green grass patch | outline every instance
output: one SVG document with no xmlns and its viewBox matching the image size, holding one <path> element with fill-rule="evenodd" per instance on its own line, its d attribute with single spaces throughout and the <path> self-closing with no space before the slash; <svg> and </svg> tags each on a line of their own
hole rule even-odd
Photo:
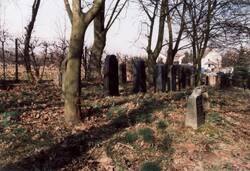
<svg viewBox="0 0 250 171">
<path fill-rule="evenodd" d="M 186 98 L 186 93 L 184 92 L 177 92 L 179 93 L 175 93 L 172 97 L 173 100 L 178 101 L 179 101 Z"/>
<path fill-rule="evenodd" d="M 163 152 L 167 152 L 171 153 L 173 149 L 172 150 L 172 146 L 171 148 L 173 140 L 171 135 L 167 134 L 168 135 L 165 135 L 162 141 L 159 146 L 159 149 Z"/>
<path fill-rule="evenodd" d="M 3 119 L 1 123 L 2 126 L 5 127 L 6 127 L 10 125 L 16 120 L 18 119 L 16 118 L 18 118 L 20 114 L 17 112 L 5 112 L 1 115 L 3 115 Z"/>
<path fill-rule="evenodd" d="M 166 129 L 168 125 L 166 121 L 162 120 L 161 120 L 157 122 L 156 125 L 157 129 L 164 130 Z"/>
<path fill-rule="evenodd" d="M 126 143 L 132 144 L 133 143 L 138 139 L 138 134 L 135 132 L 127 132 L 125 135 L 125 139 Z"/>
<path fill-rule="evenodd" d="M 149 128 L 141 128 L 143 129 L 139 129 L 139 135 L 141 135 L 144 141 L 145 142 L 151 144 L 152 144 L 154 139 L 153 130 Z"/>
<path fill-rule="evenodd" d="M 140 171 L 161 171 L 161 168 L 158 163 L 154 162 L 145 162 L 141 167 Z"/>
<path fill-rule="evenodd" d="M 212 113 L 208 113 L 207 118 L 208 116 L 208 122 L 209 122 L 220 125 L 224 123 L 224 119 L 221 117 L 219 113 L 215 112 L 210 112 Z"/>
</svg>

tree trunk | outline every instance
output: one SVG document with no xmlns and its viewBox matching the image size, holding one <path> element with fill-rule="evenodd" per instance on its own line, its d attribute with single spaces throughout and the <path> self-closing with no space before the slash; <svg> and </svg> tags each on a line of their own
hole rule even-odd
<svg viewBox="0 0 250 171">
<path fill-rule="evenodd" d="M 5 82 L 6 78 L 6 66 L 5 53 L 5 45 L 4 47 L 5 43 L 3 41 L 2 43 L 2 50 L 3 64 L 3 79 Z"/>
<path fill-rule="evenodd" d="M 153 86 L 155 83 L 155 73 L 156 61 L 157 57 L 155 57 L 153 53 L 148 53 L 148 81 L 150 86 Z"/>
<path fill-rule="evenodd" d="M 34 78 L 32 74 L 31 67 L 31 63 L 29 51 L 30 45 L 31 36 L 34 26 L 36 18 L 40 4 L 40 0 L 34 0 L 34 2 L 32 8 L 32 15 L 31 20 L 26 28 L 26 32 L 24 44 L 24 53 L 23 51 L 24 56 L 25 68 L 26 68 L 27 78 L 29 80 L 33 80 Z"/>
<path fill-rule="evenodd" d="M 106 45 L 106 32 L 103 32 L 97 35 L 95 33 L 94 43 L 91 50 L 91 59 L 93 60 L 89 61 L 92 63 L 91 68 L 93 74 L 95 74 L 91 76 L 98 79 L 101 79 L 102 77 L 102 57 L 103 51 Z"/>
<path fill-rule="evenodd" d="M 102 74 L 102 57 L 103 51 L 106 45 L 106 38 L 107 30 L 106 30 L 104 25 L 105 23 L 105 3 L 103 2 L 100 10 L 94 20 L 94 42 L 91 51 L 91 68 L 93 75 L 91 75 L 95 78 L 100 78 L 101 80 Z"/>
<path fill-rule="evenodd" d="M 86 29 L 83 24 L 83 21 L 77 21 L 73 23 L 70 41 L 69 52 L 66 61 L 65 66 L 65 70 L 63 82 L 64 87 L 65 111 L 65 119 L 67 123 L 71 124 L 75 124 L 80 122 L 80 97 L 81 93 L 80 82 L 81 74 L 80 70 L 81 66 L 81 58 L 83 51 L 84 36 Z"/>
</svg>

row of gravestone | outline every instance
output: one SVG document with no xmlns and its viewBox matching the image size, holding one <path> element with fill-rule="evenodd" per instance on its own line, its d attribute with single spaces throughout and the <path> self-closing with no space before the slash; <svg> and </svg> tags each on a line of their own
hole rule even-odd
<svg viewBox="0 0 250 171">
<path fill-rule="evenodd" d="M 168 86 L 171 90 L 176 90 L 176 87 L 180 88 L 186 88 L 186 86 L 191 86 L 192 82 L 194 82 L 192 75 L 193 75 L 193 71 L 190 67 L 184 66 L 174 65 L 170 67 L 168 77 L 166 77 L 166 67 L 162 64 L 157 64 L 155 72 L 155 81 L 156 89 L 160 91 L 166 91 L 166 82 L 170 82 Z M 205 123 L 205 119 L 206 111 L 209 105 L 208 102 L 208 94 L 206 90 L 202 87 L 198 87 L 193 90 L 193 93 L 189 96 L 187 104 L 187 110 L 185 120 L 185 125 L 196 129 Z M 110 55 L 106 57 L 104 68 L 104 87 L 107 94 L 112 96 L 119 95 L 119 82 L 118 65 L 118 61 L 114 55 Z M 145 62 L 140 59 L 134 61 L 133 70 L 134 71 L 133 92 L 137 93 L 138 92 L 146 92 L 146 81 Z M 120 64 L 120 80 L 122 83 L 126 83 L 126 64 Z M 177 87 L 176 80 L 178 80 L 178 85 Z"/>
<path fill-rule="evenodd" d="M 194 68 L 186 65 L 174 65 L 170 66 L 169 71 L 167 77 L 166 72 L 167 68 L 165 64 L 157 64 L 155 69 L 154 80 L 155 90 L 158 91 L 165 92 L 168 88 L 168 91 L 174 91 L 184 89 L 188 87 L 192 87 L 194 84 Z M 105 60 L 104 67 L 104 89 L 106 94 L 113 96 L 119 95 L 119 77 L 122 84 L 127 83 L 126 64 L 124 63 L 120 64 L 119 68 L 118 65 L 118 61 L 115 55 L 108 55 Z M 147 92 L 146 84 L 146 80 L 145 61 L 141 59 L 136 59 L 138 60 L 134 60 L 133 67 L 133 93 L 143 92 Z M 118 73 L 118 68 L 121 70 Z M 120 77 L 119 75 L 120 72 Z"/>
</svg>

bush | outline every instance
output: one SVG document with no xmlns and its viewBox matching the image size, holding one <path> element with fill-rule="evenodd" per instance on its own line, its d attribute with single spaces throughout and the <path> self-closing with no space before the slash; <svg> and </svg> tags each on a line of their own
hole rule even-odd
<svg viewBox="0 0 250 171">
<path fill-rule="evenodd" d="M 153 143 L 154 138 L 153 134 L 153 130 L 149 128 L 143 128 L 139 130 L 139 134 L 143 137 L 143 140 L 147 143 L 151 143 L 149 144 Z"/>
<path fill-rule="evenodd" d="M 141 171 L 161 171 L 161 169 L 159 165 L 157 163 L 153 162 L 147 162 L 143 164 L 140 170 Z"/>
</svg>

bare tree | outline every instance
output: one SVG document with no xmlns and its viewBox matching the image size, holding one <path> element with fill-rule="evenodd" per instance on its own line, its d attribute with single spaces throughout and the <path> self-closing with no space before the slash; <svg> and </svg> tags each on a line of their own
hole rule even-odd
<svg viewBox="0 0 250 171">
<path fill-rule="evenodd" d="M 31 68 L 30 51 L 29 53 L 30 47 L 30 42 L 32 33 L 36 19 L 37 15 L 40 5 L 41 0 L 34 0 L 33 3 L 32 8 L 32 12 L 31 19 L 26 28 L 26 32 L 24 44 L 23 54 L 27 76 L 28 80 L 32 80 L 34 79 Z"/>
<path fill-rule="evenodd" d="M 164 36 L 164 32 L 165 24 L 167 13 L 167 6 L 168 0 L 164 0 L 160 1 L 161 0 L 153 1 L 147 1 L 139 0 L 139 2 L 148 19 L 149 22 L 146 22 L 146 24 L 149 28 L 149 32 L 147 36 L 147 46 L 146 50 L 148 55 L 148 72 L 149 76 L 148 79 L 150 84 L 153 85 L 154 81 L 154 73 L 156 62 L 157 59 L 162 49 Z M 153 36 L 156 20 L 159 13 L 159 18 L 158 33 L 156 45 L 154 49 L 152 49 Z"/>
<path fill-rule="evenodd" d="M 185 1 L 174 0 L 170 1 L 168 1 L 167 6 L 167 25 L 168 33 L 167 48 L 168 48 L 167 53 L 167 60 L 166 62 L 168 66 L 173 65 L 174 59 L 179 50 L 181 50 L 188 47 L 186 44 L 182 46 L 180 45 L 181 41 L 185 38 L 183 38 L 185 22 L 185 15 L 187 10 L 186 3 L 183 2 Z M 172 8 L 170 7 L 175 7 L 172 11 L 168 11 Z M 178 31 L 173 31 L 176 30 Z"/>
<path fill-rule="evenodd" d="M 7 41 L 8 38 L 9 40 L 9 35 L 8 31 L 5 27 L 5 23 L 3 22 L 4 23 L 0 23 L 0 39 L 2 55 L 3 67 L 3 80 L 6 80 L 6 62 L 5 49 L 5 45 Z"/>
<path fill-rule="evenodd" d="M 72 0 L 72 5 L 71 7 L 68 0 L 64 0 L 65 6 L 72 25 L 70 40 L 69 50 L 68 55 L 65 59 L 63 63 L 64 67 L 63 82 L 63 89 L 65 104 L 64 108 L 65 112 L 65 119 L 68 124 L 74 124 L 80 122 L 80 104 L 81 90 L 80 86 L 81 70 L 81 60 L 83 52 L 84 39 L 86 30 L 91 22 L 100 10 L 104 0 L 94 0 L 91 8 L 86 11 L 88 12 L 83 12 L 84 5 L 81 0 Z"/>
<path fill-rule="evenodd" d="M 200 84 L 201 76 L 201 60 L 205 53 L 208 46 L 214 47 L 215 43 L 219 41 L 220 47 L 223 43 L 224 45 L 228 44 L 227 37 L 229 35 L 234 37 L 232 42 L 235 47 L 236 45 L 236 40 L 244 34 L 249 28 L 249 23 L 246 23 L 245 16 L 250 14 L 241 15 L 244 13 L 239 13 L 241 10 L 238 5 L 243 3 L 245 6 L 245 2 L 239 0 L 237 4 L 235 0 L 185 0 L 186 5 L 188 10 L 187 14 L 185 18 L 185 32 L 189 39 L 192 45 L 193 63 L 196 70 L 195 74 L 196 78 L 196 85 Z"/>
</svg>

